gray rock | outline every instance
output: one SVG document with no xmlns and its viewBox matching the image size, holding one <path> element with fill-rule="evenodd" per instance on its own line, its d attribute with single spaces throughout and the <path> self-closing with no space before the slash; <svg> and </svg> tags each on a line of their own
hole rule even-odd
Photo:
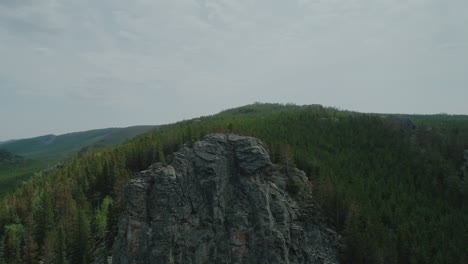
<svg viewBox="0 0 468 264">
<path fill-rule="evenodd" d="M 258 139 L 230 134 L 213 134 L 194 144 L 193 148 L 184 147 L 174 154 L 175 158 L 171 165 L 165 166 L 159 163 L 140 173 L 126 188 L 127 209 L 119 222 L 119 232 L 114 245 L 112 261 L 114 264 L 167 263 L 193 264 L 208 263 L 337 263 L 336 256 L 338 241 L 338 235 L 324 226 L 310 197 L 310 185 L 303 172 L 295 169 L 293 173 L 295 177 L 299 177 L 304 185 L 304 190 L 299 201 L 293 200 L 285 190 L 288 177 L 280 172 L 271 162 L 267 149 Z"/>
</svg>

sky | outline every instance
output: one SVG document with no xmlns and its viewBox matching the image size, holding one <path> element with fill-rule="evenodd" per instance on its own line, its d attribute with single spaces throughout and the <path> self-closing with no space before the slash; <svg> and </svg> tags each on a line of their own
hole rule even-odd
<svg viewBox="0 0 468 264">
<path fill-rule="evenodd" d="M 256 102 L 271 102 L 305 104 L 319 104 L 363 112 L 468 114 L 468 1 L 464 0 L 131 0 L 0 0 L 0 140 L 87 130 L 97 128 L 169 123 Z"/>
</svg>

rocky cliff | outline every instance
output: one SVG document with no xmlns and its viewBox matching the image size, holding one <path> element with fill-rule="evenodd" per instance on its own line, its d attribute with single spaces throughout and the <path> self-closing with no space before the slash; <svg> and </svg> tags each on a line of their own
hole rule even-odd
<svg viewBox="0 0 468 264">
<path fill-rule="evenodd" d="M 169 165 L 155 164 L 147 170 L 140 172 L 136 178 L 130 182 L 126 190 L 127 208 L 119 223 L 119 232 L 113 248 L 113 264 L 142 263 L 301 263 L 337 263 L 336 248 L 338 244 L 338 235 L 323 225 L 310 197 L 310 185 L 304 173 L 296 169 L 289 170 L 289 175 L 280 171 L 277 166 L 272 164 L 266 147 L 258 139 L 230 134 L 212 134 L 194 144 L 193 148 L 184 147 L 175 154 L 174 161 Z M 293 177 L 295 184 L 300 186 L 297 201 L 286 191 Z"/>
</svg>

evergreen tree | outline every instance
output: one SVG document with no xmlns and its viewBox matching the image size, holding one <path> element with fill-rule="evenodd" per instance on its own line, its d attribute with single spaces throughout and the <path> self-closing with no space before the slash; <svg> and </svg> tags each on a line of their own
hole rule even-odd
<svg viewBox="0 0 468 264">
<path fill-rule="evenodd" d="M 39 247 L 37 243 L 34 235 L 31 229 L 32 228 L 27 228 L 26 233 L 25 239 L 24 254 L 24 262 L 27 263 L 38 263 L 40 254 L 39 249 Z"/>
<path fill-rule="evenodd" d="M 1 236 L 0 239 L 0 264 L 6 264 L 5 255 L 5 236 Z"/>
<path fill-rule="evenodd" d="M 86 264 L 90 263 L 91 259 L 91 234 L 90 223 L 86 214 L 85 210 L 79 210 L 76 217 L 74 225 L 75 229 L 73 233 L 72 241 L 71 262 L 73 264 Z"/>
<path fill-rule="evenodd" d="M 67 257 L 66 238 L 66 234 L 63 225 L 60 225 L 58 233 L 57 238 L 55 242 L 55 258 L 53 263 L 56 264 L 69 264 L 69 262 Z"/>
<path fill-rule="evenodd" d="M 23 263 L 23 259 L 22 248 L 24 244 L 24 238 L 25 230 L 23 225 L 19 224 L 13 224 L 5 226 L 5 233 L 6 235 L 4 247 L 4 258 L 7 263 L 12 264 L 18 264 Z"/>
<path fill-rule="evenodd" d="M 32 207 L 34 219 L 36 225 L 35 230 L 36 228 L 36 233 L 38 244 L 42 244 L 42 243 L 45 238 L 45 234 L 52 229 L 54 222 L 54 218 L 53 209 L 49 194 L 51 193 L 44 191 L 37 194 L 34 198 Z"/>
</svg>

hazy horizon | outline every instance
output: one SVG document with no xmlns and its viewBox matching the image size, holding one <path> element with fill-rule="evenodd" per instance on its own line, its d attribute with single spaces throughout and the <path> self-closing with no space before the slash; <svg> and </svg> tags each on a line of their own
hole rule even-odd
<svg viewBox="0 0 468 264">
<path fill-rule="evenodd" d="M 0 139 L 0 143 L 13 140 L 18 140 L 43 136 L 50 135 L 52 134 L 57 136 L 70 133 L 90 131 L 91 130 L 95 130 L 111 128 L 123 128 L 137 126 L 151 126 L 164 125 L 173 123 L 185 120 L 189 120 L 195 118 L 204 116 L 217 114 L 221 112 L 230 109 L 224 109 L 211 113 L 183 118 L 165 123 L 155 124 L 133 124 L 120 126 L 100 127 L 94 127 L 85 129 L 71 130 L 65 130 L 58 132 L 53 132 L 37 135 L 29 136 L 21 138 L 16 138 Z M 399 115 L 397 114 L 408 115 L 437 115 L 441 114 L 454 115 L 466 115 L 464 114 L 454 114 L 442 112 L 440 113 L 409 113 L 387 112 L 370 112 L 356 111 L 361 113 L 380 114 L 394 114 Z M 346 111 L 355 111 L 351 109 L 345 109 L 333 106 L 329 106 L 323 105 L 325 107 L 331 107 Z M 253 102 L 256 103 L 272 103 L 270 102 Z M 279 103 L 282 104 L 291 104 L 291 102 L 287 103 Z M 236 106 L 238 107 L 247 106 L 243 105 L 241 106 Z M 313 104 L 306 104 L 309 105 L 315 105 Z"/>
<path fill-rule="evenodd" d="M 138 0 L 130 2 L 121 0 L 85 1 L 67 0 L 8 0 L 0 2 L 0 120 L 0 141 L 102 128 L 166 124 L 257 102 L 315 104 L 362 112 L 421 114 L 468 114 L 468 2 L 460 0 L 445 1 L 433 0 L 338 0 L 329 1 L 309 0 L 232 1 L 220 0 Z"/>
</svg>

